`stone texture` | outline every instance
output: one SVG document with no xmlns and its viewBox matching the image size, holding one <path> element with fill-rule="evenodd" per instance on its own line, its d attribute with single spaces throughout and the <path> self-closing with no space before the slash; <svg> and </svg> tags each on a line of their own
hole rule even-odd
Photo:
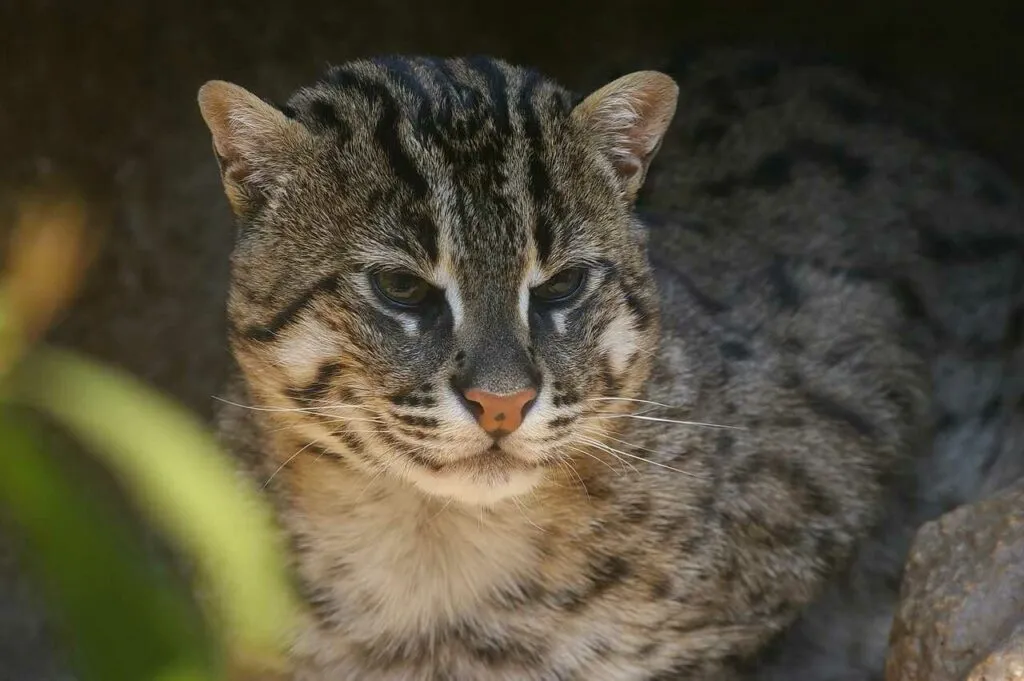
<svg viewBox="0 0 1024 681">
<path fill-rule="evenodd" d="M 985 658 L 972 669 L 964 681 L 1024 681 L 1024 621 L 1017 624 L 1006 638 L 994 647 Z"/>
<path fill-rule="evenodd" d="M 986 500 L 959 508 L 922 527 L 915 540 L 906 566 L 899 609 L 892 629 L 885 681 L 1024 681 L 1024 483 L 1020 483 Z"/>
</svg>

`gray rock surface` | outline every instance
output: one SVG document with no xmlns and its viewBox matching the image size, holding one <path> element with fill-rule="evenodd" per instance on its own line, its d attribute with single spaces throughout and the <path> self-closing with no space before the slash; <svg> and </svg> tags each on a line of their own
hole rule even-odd
<svg viewBox="0 0 1024 681">
<path fill-rule="evenodd" d="M 986 500 L 957 509 L 922 527 L 915 540 L 906 566 L 899 609 L 892 629 L 885 681 L 1010 681 L 1024 678 L 1024 483 L 1019 483 Z"/>
<path fill-rule="evenodd" d="M 1024 680 L 1024 621 L 1017 624 L 1006 638 L 996 645 L 982 661 L 975 666 L 964 681 L 1017 681 Z"/>
</svg>

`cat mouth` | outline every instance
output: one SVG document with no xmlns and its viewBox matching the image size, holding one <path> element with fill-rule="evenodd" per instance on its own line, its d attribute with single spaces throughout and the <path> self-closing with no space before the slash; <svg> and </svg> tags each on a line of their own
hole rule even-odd
<svg viewBox="0 0 1024 681">
<path fill-rule="evenodd" d="M 443 460 L 435 458 L 416 457 L 412 459 L 413 466 L 404 469 L 404 475 L 416 486 L 431 495 L 455 500 L 472 505 L 491 505 L 504 499 L 528 493 L 543 479 L 548 462 L 530 459 L 506 450 L 496 443 L 484 448 L 467 451 L 458 458 Z"/>
<path fill-rule="evenodd" d="M 435 474 L 462 474 L 474 476 L 526 471 L 532 470 L 540 467 L 540 463 L 528 460 L 507 451 L 497 441 L 488 447 L 475 453 L 467 455 L 455 460 L 443 461 L 435 460 L 425 467 Z"/>
</svg>

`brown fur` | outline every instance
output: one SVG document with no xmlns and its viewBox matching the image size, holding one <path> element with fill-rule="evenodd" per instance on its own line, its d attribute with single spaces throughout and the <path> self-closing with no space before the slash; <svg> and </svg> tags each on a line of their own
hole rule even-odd
<svg viewBox="0 0 1024 681">
<path fill-rule="evenodd" d="M 612 681 L 737 678 L 832 585 L 844 585 L 867 551 L 899 499 L 910 499 L 910 516 L 928 514 L 931 490 L 912 500 L 918 462 L 933 461 L 933 414 L 951 384 L 935 372 L 942 359 L 961 352 L 950 328 L 980 306 L 994 306 L 983 332 L 1006 339 L 1023 298 L 1016 287 L 1019 260 L 1008 261 L 990 287 L 962 300 L 935 297 L 954 275 L 974 276 L 951 265 L 947 242 L 997 260 L 1021 245 L 1020 199 L 999 173 L 944 140 L 887 114 L 856 122 L 881 108 L 877 94 L 845 71 L 728 51 L 676 67 L 682 113 L 661 145 L 677 96 L 668 76 L 640 71 L 582 100 L 534 73 L 491 60 L 389 59 L 346 64 L 297 94 L 279 112 L 234 85 L 207 85 L 201 102 L 239 222 L 229 306 L 232 346 L 241 371 L 231 387 L 235 406 L 222 414 L 222 435 L 267 487 L 293 544 L 296 573 L 309 605 L 308 622 L 295 641 L 296 679 L 595 679 Z M 506 393 L 537 384 L 541 394 L 520 428 L 494 450 L 456 394 L 465 385 Z M 372 288 L 374 270 L 399 266 L 436 286 L 436 301 L 413 314 L 390 307 Z M 562 308 L 545 308 L 527 291 L 566 267 L 586 267 L 590 274 L 582 294 Z M 991 350 L 996 361 L 1009 362 L 1016 345 L 1004 341 Z M 979 489 L 965 482 L 951 497 L 961 501 Z M 974 470 L 990 466 L 981 450 L 970 455 Z M 992 415 L 1008 428 L 1015 413 L 1000 408 Z M 981 248 L 995 238 L 1010 244 L 1002 253 Z"/>
</svg>

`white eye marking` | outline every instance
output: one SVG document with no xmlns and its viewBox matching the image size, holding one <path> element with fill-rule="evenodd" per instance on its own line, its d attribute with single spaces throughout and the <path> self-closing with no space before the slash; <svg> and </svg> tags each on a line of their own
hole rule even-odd
<svg viewBox="0 0 1024 681">
<path fill-rule="evenodd" d="M 452 312 L 453 323 L 453 327 L 457 329 L 464 317 L 464 307 L 460 289 L 457 282 L 450 272 L 444 266 L 438 266 L 434 272 L 433 278 L 436 285 L 444 291 L 446 300 Z"/>
<path fill-rule="evenodd" d="M 566 331 L 567 312 L 563 310 L 564 311 L 558 311 L 551 313 L 551 318 L 556 331 L 559 335 L 564 335 Z"/>
<path fill-rule="evenodd" d="M 626 363 L 636 350 L 638 338 L 632 319 L 624 315 L 615 318 L 604 331 L 601 338 L 601 347 L 606 353 L 612 369 L 618 374 L 626 368 Z"/>
<path fill-rule="evenodd" d="M 529 312 L 531 293 L 531 289 L 544 281 L 543 272 L 534 264 L 531 265 L 525 275 L 519 291 L 518 302 L 520 317 L 524 324 L 529 327 Z"/>
<path fill-rule="evenodd" d="M 411 315 L 407 314 L 403 314 L 399 317 L 399 321 L 403 328 L 407 336 L 414 337 L 419 334 L 419 328 L 417 320 Z"/>
<path fill-rule="evenodd" d="M 529 326 L 530 288 L 524 284 L 520 289 L 518 299 L 518 306 L 520 318 L 525 325 Z"/>
</svg>

